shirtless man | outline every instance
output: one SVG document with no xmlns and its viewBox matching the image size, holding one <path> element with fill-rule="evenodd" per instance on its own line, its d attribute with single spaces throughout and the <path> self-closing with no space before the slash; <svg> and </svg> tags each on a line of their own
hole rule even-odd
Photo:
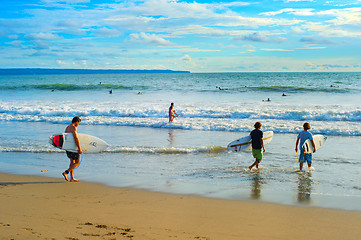
<svg viewBox="0 0 361 240">
<path fill-rule="evenodd" d="M 175 117 L 174 115 L 176 115 L 178 117 L 180 116 L 175 112 L 174 107 L 174 103 L 171 103 L 171 105 L 169 109 L 169 122 L 172 122 L 173 121 Z"/>
<path fill-rule="evenodd" d="M 75 143 L 78 149 L 78 153 L 71 152 L 67 151 L 66 152 L 67 155 L 70 160 L 70 165 L 68 169 L 64 172 L 62 174 L 67 182 L 69 180 L 67 176 L 70 172 L 71 179 L 70 177 L 70 182 L 77 182 L 80 180 L 75 179 L 73 174 L 73 170 L 80 164 L 80 155 L 82 152 L 79 141 L 77 133 L 77 128 L 82 120 L 77 116 L 75 117 L 74 117 L 71 124 L 67 126 L 66 130 L 65 128 L 65 133 L 72 133 L 75 141 Z"/>
</svg>

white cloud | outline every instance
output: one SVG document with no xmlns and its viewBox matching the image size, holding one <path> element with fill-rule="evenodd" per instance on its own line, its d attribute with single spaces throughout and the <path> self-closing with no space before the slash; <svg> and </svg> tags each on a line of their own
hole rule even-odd
<svg viewBox="0 0 361 240">
<path fill-rule="evenodd" d="M 334 25 L 350 25 L 361 26 L 361 8 L 348 8 L 346 9 L 333 9 L 329 10 L 321 11 L 317 14 L 322 15 L 326 15 L 335 16 L 336 18 L 332 20 L 326 21 L 333 24 Z"/>
<path fill-rule="evenodd" d="M 84 3 L 88 3 L 91 1 L 89 0 L 42 0 L 40 1 L 46 4 L 53 3 L 53 4 L 56 3 L 60 3 L 73 4 Z"/>
<path fill-rule="evenodd" d="M 59 36 L 51 33 L 47 33 L 42 32 L 38 33 L 32 33 L 24 36 L 25 39 L 32 40 L 53 40 L 59 38 Z"/>
<path fill-rule="evenodd" d="M 287 3 L 292 2 L 313 2 L 316 0 L 285 0 L 283 1 Z"/>
<path fill-rule="evenodd" d="M 296 26 L 292 27 L 291 28 L 291 32 L 298 34 L 300 33 L 304 33 L 305 31 L 303 28 Z"/>
<path fill-rule="evenodd" d="M 6 43 L 7 44 L 11 45 L 12 46 L 15 48 L 23 48 L 23 42 L 18 40 L 14 40 L 14 41 Z"/>
<path fill-rule="evenodd" d="M 149 0 L 137 5 L 133 4 L 126 5 L 124 11 L 125 9 L 128 13 L 138 15 L 139 13 L 144 16 L 153 16 L 151 15 L 160 16 L 167 16 L 170 18 L 187 18 L 189 17 L 194 18 L 198 18 L 207 17 L 214 14 L 210 4 L 202 4 L 195 2 L 188 3 L 186 2 L 179 2 L 175 0 Z"/>
<path fill-rule="evenodd" d="M 278 15 L 283 13 L 292 14 L 298 16 L 311 16 L 315 15 L 314 11 L 316 10 L 312 8 L 302 9 L 286 8 L 278 11 L 268 12 L 260 13 L 260 15 L 271 16 L 273 16 Z"/>
<path fill-rule="evenodd" d="M 196 65 L 193 61 L 191 57 L 187 54 L 185 54 L 181 59 L 184 63 L 192 65 L 194 67 L 196 67 Z"/>
<path fill-rule="evenodd" d="M 280 43 L 286 41 L 286 39 L 281 37 L 272 38 L 268 37 L 265 33 L 261 32 L 253 32 L 253 33 L 245 35 L 240 36 L 238 37 L 234 37 L 233 40 L 238 41 L 242 41 L 259 42 L 271 42 Z M 269 33 L 268 35 L 270 35 Z"/>
<path fill-rule="evenodd" d="M 259 50 L 266 51 L 270 51 L 285 52 L 293 51 L 295 50 L 281 49 L 261 49 Z"/>
<path fill-rule="evenodd" d="M 9 34 L 8 38 L 14 40 L 18 39 L 20 37 L 18 35 L 14 34 L 10 35 Z"/>
<path fill-rule="evenodd" d="M 111 29 L 104 27 L 102 28 L 101 28 L 93 30 L 93 31 L 97 36 L 106 37 L 116 37 L 122 35 L 122 33 L 115 29 Z"/>
<path fill-rule="evenodd" d="M 235 1 L 237 2 L 233 2 L 225 3 L 222 2 L 219 4 L 223 6 L 221 7 L 228 7 L 243 6 L 248 6 L 252 4 L 249 2 L 239 2 Z"/>
<path fill-rule="evenodd" d="M 293 20 L 284 19 L 262 18 L 249 17 L 245 17 L 237 15 L 233 16 L 222 15 L 221 17 L 216 18 L 217 22 L 213 25 L 218 26 L 235 27 L 239 26 L 243 26 L 251 28 L 257 28 L 263 26 L 283 26 L 300 24 L 300 23 L 304 22 L 304 20 L 292 19 Z"/>
<path fill-rule="evenodd" d="M 325 49 L 326 47 L 319 46 L 315 46 L 309 45 L 311 46 L 306 46 L 301 48 L 297 48 L 295 49 L 304 50 L 310 50 L 321 49 Z"/>
<path fill-rule="evenodd" d="M 130 38 L 131 42 L 143 44 L 147 44 L 159 46 L 168 46 L 173 44 L 169 41 L 161 37 L 156 35 L 157 34 L 151 34 L 142 32 L 140 33 L 136 33 L 130 34 Z"/>
</svg>

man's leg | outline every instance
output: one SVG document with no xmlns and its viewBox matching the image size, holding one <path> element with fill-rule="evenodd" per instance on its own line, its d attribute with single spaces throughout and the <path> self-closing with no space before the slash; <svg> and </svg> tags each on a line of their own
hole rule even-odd
<svg viewBox="0 0 361 240">
<path fill-rule="evenodd" d="M 71 159 L 71 162 L 68 170 L 71 176 L 70 181 L 80 181 L 76 179 L 75 180 L 73 172 L 76 167 L 80 164 L 80 159 L 75 160 Z"/>
</svg>

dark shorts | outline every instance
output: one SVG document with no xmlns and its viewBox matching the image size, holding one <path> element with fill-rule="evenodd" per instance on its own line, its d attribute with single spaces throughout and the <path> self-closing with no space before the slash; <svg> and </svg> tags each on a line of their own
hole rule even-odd
<svg viewBox="0 0 361 240">
<path fill-rule="evenodd" d="M 80 157 L 81 156 L 77 153 L 66 151 L 66 153 L 68 157 L 69 158 L 73 160 L 78 160 Z"/>
</svg>

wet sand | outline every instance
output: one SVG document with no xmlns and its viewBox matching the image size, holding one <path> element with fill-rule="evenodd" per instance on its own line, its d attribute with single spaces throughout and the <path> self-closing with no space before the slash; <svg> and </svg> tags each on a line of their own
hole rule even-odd
<svg viewBox="0 0 361 240">
<path fill-rule="evenodd" d="M 123 188 L 111 187 L 99 184 L 83 182 L 75 183 L 65 182 L 63 178 L 47 178 L 43 177 L 5 174 L 0 173 L 0 239 L 176 239 L 290 239 L 359 239 L 361 232 L 361 212 L 318 208 L 298 207 L 257 202 L 237 201 L 206 198 L 187 195 L 180 195 L 159 193 Z"/>
</svg>

